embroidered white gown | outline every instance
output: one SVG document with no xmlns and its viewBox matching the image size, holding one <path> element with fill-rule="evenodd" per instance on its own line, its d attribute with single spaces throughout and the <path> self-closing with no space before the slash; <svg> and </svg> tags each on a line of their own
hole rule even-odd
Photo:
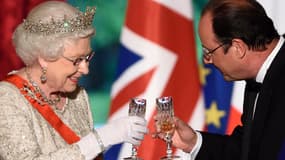
<svg viewBox="0 0 285 160">
<path fill-rule="evenodd" d="M 85 156 L 81 155 L 79 147 L 75 144 L 71 145 L 67 144 L 64 140 L 37 111 L 31 105 L 15 86 L 7 82 L 0 82 L 0 160 L 83 160 Z M 63 111 L 61 111 L 54 109 L 55 112 L 65 124 L 71 128 L 78 136 L 82 137 L 88 134 L 93 128 L 93 121 L 87 94 L 84 89 L 80 88 L 78 93 L 69 97 Z"/>
</svg>

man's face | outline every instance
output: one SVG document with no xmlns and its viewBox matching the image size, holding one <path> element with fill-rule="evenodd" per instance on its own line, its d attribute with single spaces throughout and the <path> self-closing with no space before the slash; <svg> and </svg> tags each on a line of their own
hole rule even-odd
<svg viewBox="0 0 285 160">
<path fill-rule="evenodd" d="M 199 25 L 199 34 L 203 49 L 203 60 L 205 64 L 212 64 L 217 68 L 218 68 L 223 75 L 225 80 L 230 81 L 242 79 L 241 78 L 239 74 L 241 70 L 240 65 L 240 60 L 238 60 L 236 54 L 232 52 L 234 52 L 234 47 L 232 46 L 231 45 L 226 53 L 223 46 L 227 44 L 220 43 L 215 36 L 212 26 L 212 17 L 210 13 L 209 12 L 202 16 Z"/>
</svg>

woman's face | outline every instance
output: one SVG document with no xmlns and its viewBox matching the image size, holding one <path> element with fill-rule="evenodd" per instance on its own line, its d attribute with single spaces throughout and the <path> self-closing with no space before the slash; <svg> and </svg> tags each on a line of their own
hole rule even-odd
<svg viewBox="0 0 285 160">
<path fill-rule="evenodd" d="M 74 42 L 75 41 L 69 41 L 65 43 L 64 53 L 62 55 L 57 61 L 52 62 L 48 62 L 47 71 L 47 82 L 46 82 L 49 88 L 51 88 L 56 91 L 67 92 L 71 92 L 75 90 L 79 79 L 82 76 L 88 74 L 89 70 L 89 60 L 85 61 L 90 57 L 87 57 L 91 54 L 90 39 L 91 38 L 82 38 L 78 40 Z"/>
</svg>

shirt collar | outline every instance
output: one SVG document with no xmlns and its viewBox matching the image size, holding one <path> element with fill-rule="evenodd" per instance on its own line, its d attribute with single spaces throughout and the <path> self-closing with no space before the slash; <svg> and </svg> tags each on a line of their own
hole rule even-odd
<svg viewBox="0 0 285 160">
<path fill-rule="evenodd" d="M 257 76 L 256 77 L 256 81 L 262 83 L 266 74 L 267 71 L 271 64 L 273 60 L 276 56 L 278 52 L 282 46 L 284 42 L 284 39 L 281 35 L 280 38 L 276 46 L 270 54 L 266 59 L 264 63 L 262 65 L 258 72 Z"/>
</svg>

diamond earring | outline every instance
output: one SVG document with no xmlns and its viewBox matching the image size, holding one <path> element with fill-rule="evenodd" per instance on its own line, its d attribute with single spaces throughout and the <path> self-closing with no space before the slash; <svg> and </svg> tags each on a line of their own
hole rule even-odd
<svg viewBox="0 0 285 160">
<path fill-rule="evenodd" d="M 47 80 L 47 78 L 46 74 L 47 70 L 45 67 L 42 67 L 42 75 L 40 77 L 41 83 L 45 83 Z"/>
</svg>

